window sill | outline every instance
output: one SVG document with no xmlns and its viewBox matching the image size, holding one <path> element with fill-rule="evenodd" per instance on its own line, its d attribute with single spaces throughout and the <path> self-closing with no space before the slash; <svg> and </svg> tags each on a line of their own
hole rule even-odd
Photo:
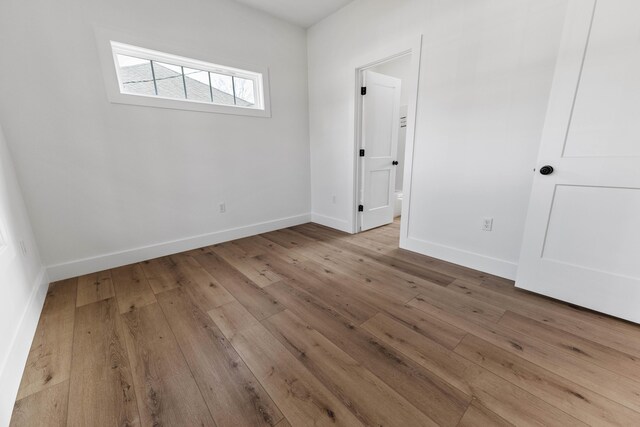
<svg viewBox="0 0 640 427">
<path fill-rule="evenodd" d="M 272 116 L 267 104 L 264 109 L 250 108 L 236 106 L 230 106 L 213 104 L 201 102 L 156 97 L 117 93 L 109 91 L 108 96 L 110 102 L 114 104 L 119 104 L 159 108 L 223 114 L 268 118 Z"/>
</svg>

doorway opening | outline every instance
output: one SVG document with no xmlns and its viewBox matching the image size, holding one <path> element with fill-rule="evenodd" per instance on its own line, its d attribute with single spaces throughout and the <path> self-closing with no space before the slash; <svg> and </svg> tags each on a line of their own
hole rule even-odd
<svg viewBox="0 0 640 427">
<path fill-rule="evenodd" d="M 405 195 L 410 187 L 410 165 L 413 155 L 413 144 L 420 63 L 421 39 L 405 50 L 398 50 L 396 54 L 384 56 L 356 69 L 357 89 L 356 98 L 355 179 L 354 198 L 356 202 L 354 234 L 394 223 L 402 235 L 408 225 L 408 208 Z"/>
</svg>

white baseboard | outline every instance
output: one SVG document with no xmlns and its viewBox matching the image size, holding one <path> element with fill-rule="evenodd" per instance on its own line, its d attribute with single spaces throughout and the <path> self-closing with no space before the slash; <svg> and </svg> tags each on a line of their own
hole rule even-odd
<svg viewBox="0 0 640 427">
<path fill-rule="evenodd" d="M 301 215 L 239 227 L 173 241 L 106 254 L 55 265 L 47 266 L 47 272 L 51 282 L 79 276 L 139 262 L 195 249 L 232 240 L 238 239 L 310 222 L 311 218 L 310 213 Z"/>
<path fill-rule="evenodd" d="M 352 229 L 351 224 L 347 221 L 314 213 L 311 213 L 311 221 L 318 224 L 341 231 L 352 234 Z"/>
<path fill-rule="evenodd" d="M 49 284 L 45 268 L 43 267 L 38 275 L 27 304 L 20 319 L 15 325 L 15 334 L 9 346 L 9 352 L 4 364 L 0 369 L 0 426 L 8 426 L 11 416 L 25 366 L 37 327 Z"/>
<path fill-rule="evenodd" d="M 400 247 L 415 252 L 473 269 L 515 281 L 517 270 L 517 264 L 509 261 L 490 257 L 476 253 L 442 245 L 410 237 L 408 238 L 401 238 Z"/>
</svg>

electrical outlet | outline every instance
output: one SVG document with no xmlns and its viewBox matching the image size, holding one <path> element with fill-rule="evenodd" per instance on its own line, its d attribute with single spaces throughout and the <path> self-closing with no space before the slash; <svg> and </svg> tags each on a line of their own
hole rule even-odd
<svg viewBox="0 0 640 427">
<path fill-rule="evenodd" d="M 482 227 L 482 231 L 486 231 L 488 232 L 492 231 L 493 227 L 493 218 L 484 218 L 483 220 Z"/>
<path fill-rule="evenodd" d="M 222 202 L 224 203 L 220 203 L 219 208 L 219 212 L 221 213 L 225 213 L 226 211 L 226 203 Z"/>
<path fill-rule="evenodd" d="M 337 198 L 334 194 L 332 197 L 332 203 L 335 204 L 337 203 Z"/>
</svg>

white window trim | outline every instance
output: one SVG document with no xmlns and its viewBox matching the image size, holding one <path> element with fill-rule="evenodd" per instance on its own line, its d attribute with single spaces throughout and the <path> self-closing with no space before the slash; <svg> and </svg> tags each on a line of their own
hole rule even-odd
<svg viewBox="0 0 640 427">
<path fill-rule="evenodd" d="M 170 54 L 178 49 L 160 47 L 157 42 L 146 43 L 145 40 L 123 33 L 96 27 L 95 31 L 98 44 L 98 48 L 108 100 L 112 103 L 191 111 L 259 117 L 271 117 L 270 102 L 269 73 L 268 68 L 254 65 L 242 64 L 232 60 L 218 60 L 200 55 L 182 51 L 183 55 Z M 223 105 L 206 102 L 157 96 L 122 93 L 118 74 L 116 54 L 120 54 L 174 64 L 179 61 L 177 65 L 249 79 L 255 82 L 256 107 L 250 107 L 231 105 Z M 197 57 L 202 59 L 197 60 L 190 57 Z M 219 66 L 214 64 L 225 64 Z"/>
</svg>

